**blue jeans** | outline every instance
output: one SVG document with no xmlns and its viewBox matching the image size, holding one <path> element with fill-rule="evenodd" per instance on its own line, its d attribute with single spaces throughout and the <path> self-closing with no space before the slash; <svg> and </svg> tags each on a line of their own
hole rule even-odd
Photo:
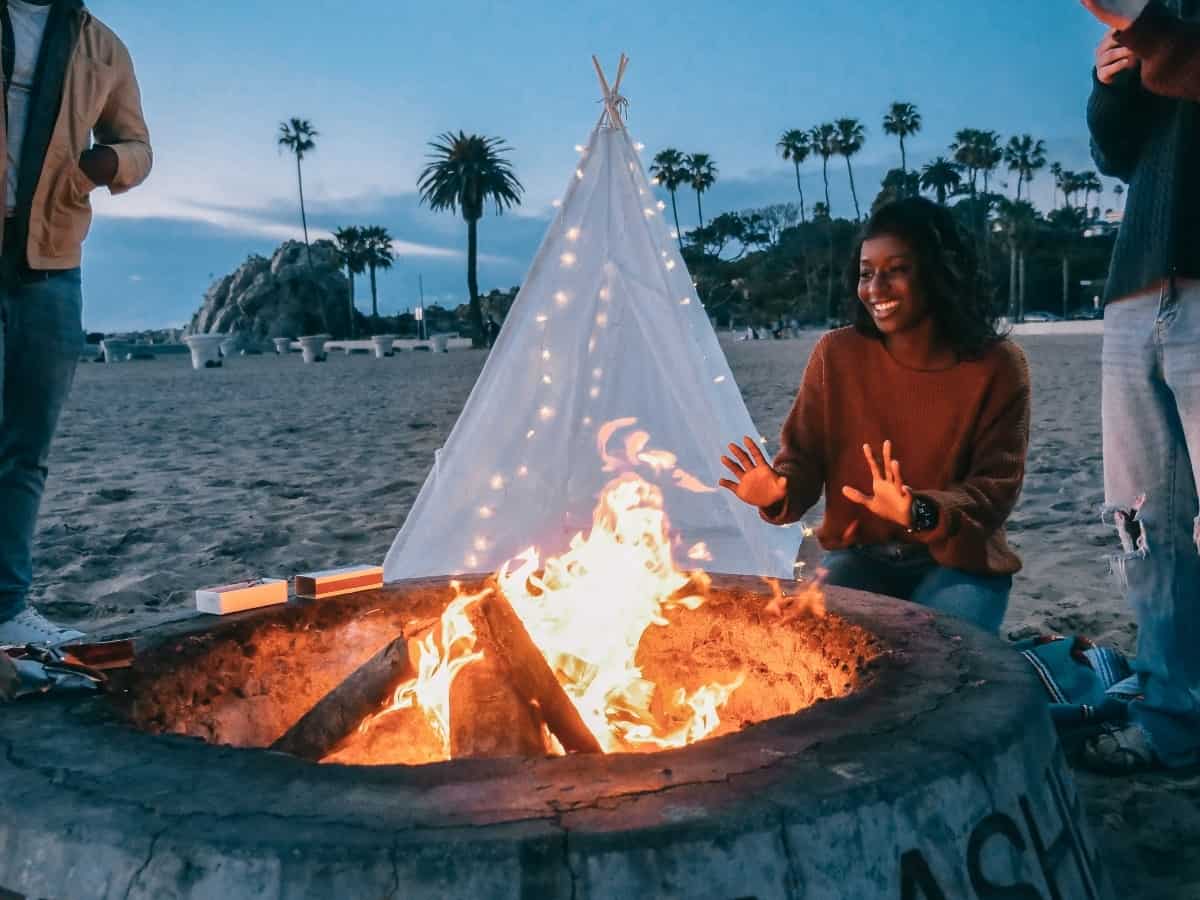
<svg viewBox="0 0 1200 900">
<path fill-rule="evenodd" d="M 78 268 L 61 272 L 28 274 L 26 278 L 0 282 L 0 452 L 0 623 L 23 611 L 32 578 L 32 547 L 39 506 L 46 479 L 49 450 L 60 413 L 72 383 L 79 356 L 83 349 L 80 272 Z"/>
<path fill-rule="evenodd" d="M 1123 513 L 1114 518 L 1123 551 L 1113 558 L 1113 568 L 1122 581 L 1138 625 L 1138 649 L 1133 665 L 1146 699 L 1131 704 L 1130 718 L 1145 729 L 1156 752 L 1167 765 L 1187 765 L 1200 759 L 1200 563 L 1197 477 L 1200 473 L 1200 282 L 1179 284 L 1177 291 L 1157 290 L 1109 304 L 1106 308 L 1102 360 L 1102 407 L 1105 496 L 1108 513 L 1131 509 L 1145 497 L 1132 524 Z"/>
<path fill-rule="evenodd" d="M 891 596 L 910 601 L 968 621 L 991 633 L 997 633 L 1006 611 L 1012 584 L 1011 576 L 977 575 L 941 566 L 920 548 L 904 546 L 905 551 L 893 552 L 894 545 L 876 547 L 859 547 L 829 552 L 821 563 L 826 572 L 823 583 Z"/>
</svg>

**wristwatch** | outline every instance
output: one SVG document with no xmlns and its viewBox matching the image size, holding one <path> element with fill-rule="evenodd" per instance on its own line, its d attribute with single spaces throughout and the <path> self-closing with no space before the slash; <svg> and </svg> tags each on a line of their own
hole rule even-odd
<svg viewBox="0 0 1200 900">
<path fill-rule="evenodd" d="M 939 509 L 936 503 L 926 497 L 919 495 L 913 495 L 910 514 L 910 527 L 906 530 L 910 533 L 930 531 L 937 527 L 939 519 Z"/>
</svg>

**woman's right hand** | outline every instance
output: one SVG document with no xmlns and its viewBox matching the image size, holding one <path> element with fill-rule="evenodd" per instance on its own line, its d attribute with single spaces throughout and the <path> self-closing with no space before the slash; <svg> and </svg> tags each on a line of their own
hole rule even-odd
<svg viewBox="0 0 1200 900">
<path fill-rule="evenodd" d="M 722 456 L 721 461 L 734 477 L 733 479 L 720 479 L 719 484 L 733 492 L 737 497 L 748 504 L 762 508 L 773 506 L 785 498 L 787 486 L 786 478 L 771 467 L 765 458 L 759 445 L 749 435 L 743 438 L 744 448 L 734 442 L 727 445 L 731 456 Z"/>
</svg>

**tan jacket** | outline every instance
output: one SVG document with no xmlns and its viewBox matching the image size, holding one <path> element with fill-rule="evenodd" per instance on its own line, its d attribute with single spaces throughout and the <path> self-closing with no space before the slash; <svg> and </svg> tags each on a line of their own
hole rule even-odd
<svg viewBox="0 0 1200 900">
<path fill-rule="evenodd" d="M 129 52 L 117 36 L 84 8 L 79 37 L 68 66 L 63 87 L 63 98 L 31 205 L 27 251 L 29 267 L 36 270 L 70 269 L 80 265 L 82 243 L 90 227 L 92 212 L 88 194 L 97 187 L 78 166 L 79 155 L 95 141 L 113 148 L 118 158 L 118 174 L 109 189 L 114 195 L 128 190 L 143 182 L 151 170 L 152 152 L 141 106 L 140 94 Z M 5 119 L 0 115 L 0 198 L 5 190 L 7 164 Z M 0 237 L 4 228 L 0 217 Z"/>
</svg>

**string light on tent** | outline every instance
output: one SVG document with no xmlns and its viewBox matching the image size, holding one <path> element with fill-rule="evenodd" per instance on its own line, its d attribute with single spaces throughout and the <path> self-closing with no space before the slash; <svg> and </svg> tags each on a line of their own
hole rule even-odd
<svg viewBox="0 0 1200 900">
<path fill-rule="evenodd" d="M 560 255 L 560 262 L 565 267 L 573 266 L 577 259 L 576 255 L 571 252 L 566 252 Z"/>
<path fill-rule="evenodd" d="M 583 169 L 577 168 L 575 172 L 577 179 L 583 180 L 584 175 Z"/>
<path fill-rule="evenodd" d="M 680 305 L 690 305 L 691 301 L 687 296 L 679 301 Z"/>
<path fill-rule="evenodd" d="M 600 379 L 603 374 L 603 370 L 600 368 L 594 368 L 592 372 L 592 376 L 596 379 Z"/>
<path fill-rule="evenodd" d="M 527 476 L 529 471 L 527 466 L 523 465 L 518 468 L 516 473 L 518 477 L 522 478 Z"/>
<path fill-rule="evenodd" d="M 544 374 L 542 377 L 542 382 L 547 385 L 550 385 L 552 382 L 551 376 L 548 374 Z"/>
<path fill-rule="evenodd" d="M 607 326 L 608 318 L 606 313 L 601 312 L 596 315 L 595 320 L 597 325 L 602 327 Z"/>
<path fill-rule="evenodd" d="M 571 241 L 577 241 L 580 235 L 580 229 L 577 227 L 573 227 L 567 230 L 566 235 L 567 239 Z"/>
<path fill-rule="evenodd" d="M 679 232 L 675 229 L 670 229 L 670 237 L 677 240 L 679 237 Z"/>
<path fill-rule="evenodd" d="M 585 416 L 582 420 L 582 424 L 585 426 L 589 426 L 592 424 L 592 420 L 590 416 Z"/>
<path fill-rule="evenodd" d="M 655 214 L 655 210 L 648 207 L 644 209 L 644 213 L 647 218 L 652 218 Z"/>
<path fill-rule="evenodd" d="M 596 345 L 596 341 L 595 337 L 590 337 L 588 344 L 588 352 L 590 353 L 594 352 Z"/>
<path fill-rule="evenodd" d="M 550 360 L 551 356 L 549 349 L 544 349 L 541 354 L 541 358 L 545 361 Z"/>
<path fill-rule="evenodd" d="M 562 205 L 562 200 L 557 198 L 552 201 L 552 206 L 559 209 Z"/>
<path fill-rule="evenodd" d="M 476 536 L 473 542 L 473 546 L 476 551 L 485 552 L 489 549 L 490 544 L 485 536 L 479 535 L 481 536 Z"/>
<path fill-rule="evenodd" d="M 535 321 L 540 324 L 544 323 L 548 320 L 548 316 L 544 314 L 539 314 L 535 317 Z"/>
<path fill-rule="evenodd" d="M 638 142 L 634 144 L 636 151 L 642 151 L 645 147 L 644 143 Z"/>
<path fill-rule="evenodd" d="M 554 301 L 561 307 L 565 307 L 569 301 L 569 296 L 567 292 L 560 290 L 554 294 Z"/>
<path fill-rule="evenodd" d="M 501 474 L 494 474 L 489 481 L 490 487 L 494 490 L 499 490 L 503 489 L 505 483 Z"/>
<path fill-rule="evenodd" d="M 531 440 L 535 435 L 537 431 L 531 429 L 527 431 L 526 438 Z"/>
<path fill-rule="evenodd" d="M 660 211 L 665 210 L 666 205 L 664 201 L 659 200 L 656 204 L 657 207 Z"/>
<path fill-rule="evenodd" d="M 660 184 L 659 179 L 655 176 L 650 179 L 650 184 L 656 186 Z"/>
<path fill-rule="evenodd" d="M 465 563 L 469 570 L 478 567 L 478 557 L 474 554 L 468 554 L 465 558 Z"/>
<path fill-rule="evenodd" d="M 598 295 L 601 300 L 608 301 L 611 296 L 610 290 L 606 287 L 600 289 Z"/>
<path fill-rule="evenodd" d="M 675 266 L 675 261 L 672 259 L 667 259 L 665 263 L 665 267 L 669 270 L 673 270 Z"/>
<path fill-rule="evenodd" d="M 481 506 L 478 510 L 479 517 L 483 519 L 489 519 L 493 517 L 494 512 L 489 506 Z"/>
<path fill-rule="evenodd" d="M 553 418 L 555 414 L 555 410 L 546 404 L 539 409 L 539 416 L 543 421 L 547 421 Z"/>
<path fill-rule="evenodd" d="M 580 153 L 584 153 L 586 148 L 580 144 L 576 144 L 575 147 L 576 152 Z"/>
<path fill-rule="evenodd" d="M 600 393 L 599 387 L 594 386 L 589 389 L 589 396 L 594 399 L 599 397 Z"/>
<path fill-rule="evenodd" d="M 718 384 L 723 383 L 726 379 L 724 375 L 721 375 L 714 378 L 713 381 Z"/>
<path fill-rule="evenodd" d="M 646 192 L 644 188 L 643 188 L 638 187 L 638 192 L 639 196 L 644 196 Z"/>
</svg>

